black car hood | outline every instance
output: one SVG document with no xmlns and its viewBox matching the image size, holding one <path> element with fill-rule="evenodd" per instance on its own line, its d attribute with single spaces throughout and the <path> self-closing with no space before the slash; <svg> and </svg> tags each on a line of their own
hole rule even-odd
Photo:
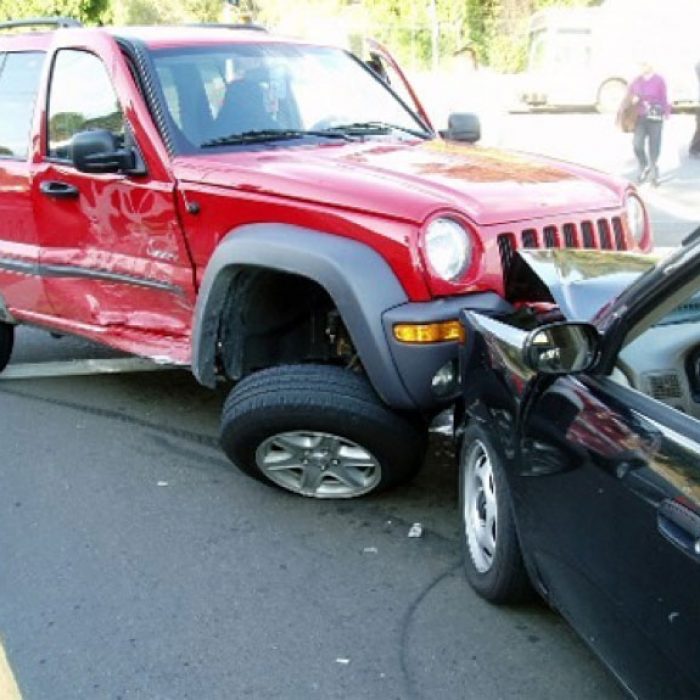
<svg viewBox="0 0 700 700">
<path fill-rule="evenodd" d="M 514 260 L 506 281 L 506 295 L 509 301 L 554 302 L 568 320 L 590 321 L 597 313 L 611 302 L 642 274 L 654 266 L 658 259 L 653 255 L 611 251 L 568 249 L 547 249 L 543 250 L 520 250 Z"/>
</svg>

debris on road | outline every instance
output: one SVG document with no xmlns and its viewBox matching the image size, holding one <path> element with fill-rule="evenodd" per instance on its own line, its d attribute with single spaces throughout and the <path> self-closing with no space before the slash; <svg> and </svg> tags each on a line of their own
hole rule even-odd
<svg viewBox="0 0 700 700">
<path fill-rule="evenodd" d="M 348 665 L 350 662 L 350 658 L 339 657 L 337 658 L 336 659 L 336 663 L 344 665 Z"/>
<path fill-rule="evenodd" d="M 408 535 L 409 538 L 418 538 L 422 537 L 423 532 L 423 528 L 421 523 L 415 522 L 409 530 Z"/>
<path fill-rule="evenodd" d="M 374 554 L 378 553 L 378 548 L 376 547 L 366 547 L 363 549 L 363 553 L 374 553 Z"/>
<path fill-rule="evenodd" d="M 169 482 L 165 481 L 158 481 L 157 484 L 157 486 L 161 487 L 165 487 L 169 486 Z"/>
</svg>

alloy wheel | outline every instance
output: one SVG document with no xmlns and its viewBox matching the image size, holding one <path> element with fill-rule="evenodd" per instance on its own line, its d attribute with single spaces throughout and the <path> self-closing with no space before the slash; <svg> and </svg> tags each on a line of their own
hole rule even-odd
<svg viewBox="0 0 700 700">
<path fill-rule="evenodd" d="M 271 481 L 288 490 L 301 495 L 319 498 L 350 498 L 362 495 L 374 489 L 381 480 L 381 467 L 377 459 L 366 449 L 349 439 L 328 433 L 309 431 L 291 431 L 273 435 L 260 444 L 256 452 L 256 461 L 259 468 Z"/>
</svg>

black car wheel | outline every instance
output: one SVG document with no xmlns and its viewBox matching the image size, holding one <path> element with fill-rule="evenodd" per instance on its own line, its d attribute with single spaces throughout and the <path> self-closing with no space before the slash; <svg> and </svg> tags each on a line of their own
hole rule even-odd
<svg viewBox="0 0 700 700">
<path fill-rule="evenodd" d="M 352 498 L 378 491 L 403 482 L 414 476 L 422 464 L 426 443 L 426 427 L 414 423 L 386 407 L 363 376 L 339 367 L 316 365 L 277 366 L 251 375 L 234 387 L 225 404 L 222 418 L 221 439 L 224 450 L 235 465 L 250 476 L 300 495 L 319 498 Z"/>
<path fill-rule="evenodd" d="M 0 322 L 0 372 L 5 369 L 10 359 L 12 353 L 14 340 L 14 326 L 6 323 Z"/>
<path fill-rule="evenodd" d="M 466 430 L 460 455 L 460 509 L 462 516 L 462 535 L 466 575 L 473 589 L 487 600 L 497 603 L 512 603 L 521 601 L 529 596 L 531 589 L 523 562 L 515 526 L 510 495 L 503 467 L 485 431 L 472 423 Z"/>
</svg>

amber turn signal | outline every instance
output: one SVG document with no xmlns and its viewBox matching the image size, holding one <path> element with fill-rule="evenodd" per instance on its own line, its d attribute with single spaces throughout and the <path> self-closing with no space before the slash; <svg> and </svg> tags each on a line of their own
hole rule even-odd
<svg viewBox="0 0 700 700">
<path fill-rule="evenodd" d="M 393 326 L 394 337 L 401 342 L 422 344 L 451 341 L 456 341 L 463 342 L 465 337 L 465 332 L 463 327 L 459 321 L 454 320 L 444 322 L 425 324 L 397 324 Z"/>
</svg>

